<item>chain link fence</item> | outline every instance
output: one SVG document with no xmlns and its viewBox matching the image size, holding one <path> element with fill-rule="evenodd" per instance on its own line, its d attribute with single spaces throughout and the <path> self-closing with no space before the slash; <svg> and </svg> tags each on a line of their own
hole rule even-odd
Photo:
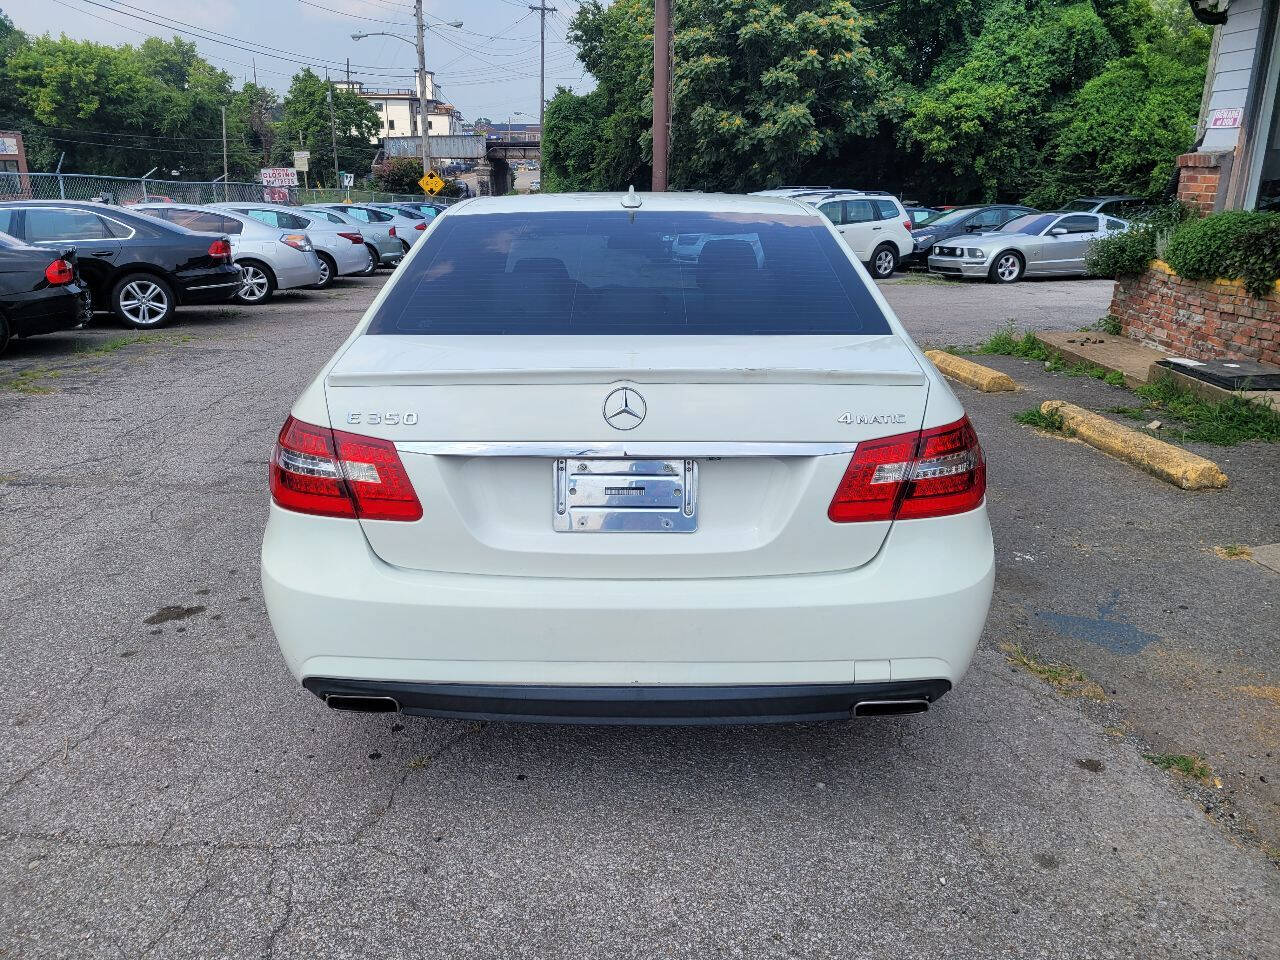
<svg viewBox="0 0 1280 960">
<path fill-rule="evenodd" d="M 286 203 L 300 205 L 310 203 L 337 202 L 372 203 L 424 200 L 424 194 L 395 194 L 355 188 L 347 190 L 294 187 L 267 187 L 257 182 L 225 182 L 156 180 L 79 174 L 27 173 L 0 173 L 0 200 L 56 199 L 94 201 L 119 205 L 163 201 L 196 204 L 208 204 L 222 201 Z M 431 201 L 447 205 L 457 201 L 447 197 Z"/>
</svg>

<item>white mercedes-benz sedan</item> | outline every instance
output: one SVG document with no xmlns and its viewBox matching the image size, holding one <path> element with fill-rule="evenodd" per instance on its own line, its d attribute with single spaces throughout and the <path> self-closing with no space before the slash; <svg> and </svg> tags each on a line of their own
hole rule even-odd
<svg viewBox="0 0 1280 960">
<path fill-rule="evenodd" d="M 294 404 L 274 450 L 261 572 L 270 617 L 290 671 L 332 708 L 455 717 L 584 722 L 685 723 L 813 720 L 924 711 L 963 677 L 984 626 L 993 586 L 993 547 L 985 500 L 985 463 L 975 432 L 954 394 L 910 338 L 826 217 L 789 199 L 672 193 L 523 196 L 468 199 L 436 218 L 336 354 Z M 672 237 L 707 234 L 693 262 L 672 254 Z"/>
</svg>

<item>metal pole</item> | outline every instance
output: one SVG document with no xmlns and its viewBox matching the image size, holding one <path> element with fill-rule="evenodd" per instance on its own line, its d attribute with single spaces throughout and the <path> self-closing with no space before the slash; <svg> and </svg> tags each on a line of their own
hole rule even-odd
<svg viewBox="0 0 1280 960">
<path fill-rule="evenodd" d="M 429 140 L 429 126 L 427 108 L 425 41 L 425 31 L 422 0 L 414 0 L 414 9 L 416 33 L 416 48 L 418 65 L 417 78 L 420 114 L 421 153 L 424 176 L 431 172 L 432 162 Z"/>
<path fill-rule="evenodd" d="M 224 105 L 221 108 L 223 165 L 224 201 L 229 201 L 229 189 L 228 185 L 229 175 L 228 155 L 226 121 L 226 109 Z"/>
<path fill-rule="evenodd" d="M 335 171 L 335 188 L 340 187 L 340 177 L 336 131 L 336 122 L 333 92 L 333 87 L 329 80 L 328 70 L 326 71 L 327 97 L 331 122 L 331 138 Z"/>
<path fill-rule="evenodd" d="M 547 6 L 543 1 L 537 6 L 529 5 L 529 10 L 539 12 L 540 18 L 540 62 L 539 85 L 539 112 L 538 116 L 539 128 L 539 135 L 538 158 L 540 169 L 542 165 L 542 130 L 544 119 L 545 99 L 545 17 L 548 12 L 555 12 L 557 8 Z"/>
<path fill-rule="evenodd" d="M 655 0 L 654 29 L 652 138 L 653 152 L 651 189 L 655 192 L 666 192 L 668 184 L 669 83 L 670 71 L 670 11 L 669 0 Z"/>
<path fill-rule="evenodd" d="M 58 180 L 60 199 L 66 199 L 65 195 L 64 182 L 61 172 L 63 161 L 65 157 L 65 150 L 60 155 L 55 171 Z"/>
</svg>

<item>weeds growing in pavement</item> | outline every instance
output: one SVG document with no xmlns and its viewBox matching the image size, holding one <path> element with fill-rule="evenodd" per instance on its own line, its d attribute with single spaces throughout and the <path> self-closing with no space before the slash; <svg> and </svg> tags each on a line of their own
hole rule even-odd
<svg viewBox="0 0 1280 960">
<path fill-rule="evenodd" d="M 1163 770 L 1172 771 L 1205 784 L 1211 784 L 1214 778 L 1212 768 L 1200 758 L 1186 755 L 1160 754 L 1143 754 L 1144 759 Z"/>
<path fill-rule="evenodd" d="M 1014 414 L 1013 418 L 1016 422 L 1042 430 L 1054 432 L 1062 432 L 1065 427 L 1061 415 L 1055 412 L 1043 413 L 1039 407 L 1032 407 Z"/>
<path fill-rule="evenodd" d="M 1271 406 L 1236 394 L 1221 400 L 1208 400 L 1183 386 L 1171 377 L 1161 377 L 1134 390 L 1146 403 L 1144 414 L 1158 412 L 1178 422 L 1167 426 L 1167 434 L 1181 441 L 1196 442 L 1228 446 L 1250 441 L 1280 443 L 1280 413 Z"/>
<path fill-rule="evenodd" d="M 1029 655 L 1018 645 L 1005 643 L 999 646 L 1008 661 L 1015 666 L 1023 668 L 1054 688 L 1065 697 L 1083 697 L 1098 701 L 1104 700 L 1105 696 L 1101 687 L 1078 670 L 1064 664 L 1040 662 Z"/>
<path fill-rule="evenodd" d="M 1217 546 L 1213 548 L 1213 552 L 1223 559 L 1235 559 L 1239 558 L 1248 559 L 1252 559 L 1253 555 L 1252 549 L 1248 546 L 1240 544 L 1228 544 L 1221 546 Z"/>
<path fill-rule="evenodd" d="M 1057 353 L 1050 350 L 1030 332 L 1019 335 L 1016 326 L 1010 322 L 986 341 L 976 346 L 973 352 L 980 354 L 1014 356 L 1030 360 L 1051 361 L 1058 357 Z"/>
</svg>

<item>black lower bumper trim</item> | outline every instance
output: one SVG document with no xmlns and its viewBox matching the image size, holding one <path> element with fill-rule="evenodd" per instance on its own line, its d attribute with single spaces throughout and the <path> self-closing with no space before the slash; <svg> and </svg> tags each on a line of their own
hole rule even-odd
<svg viewBox="0 0 1280 960">
<path fill-rule="evenodd" d="M 943 679 L 875 683 L 706 686 L 684 685 L 636 686 L 571 686 L 498 684 L 423 683 L 307 677 L 302 684 L 319 697 L 377 697 L 394 699 L 402 713 L 437 717 L 554 723 L 615 724 L 695 724 L 770 723 L 848 719 L 858 704 L 873 701 L 936 701 L 952 687 Z"/>
</svg>

